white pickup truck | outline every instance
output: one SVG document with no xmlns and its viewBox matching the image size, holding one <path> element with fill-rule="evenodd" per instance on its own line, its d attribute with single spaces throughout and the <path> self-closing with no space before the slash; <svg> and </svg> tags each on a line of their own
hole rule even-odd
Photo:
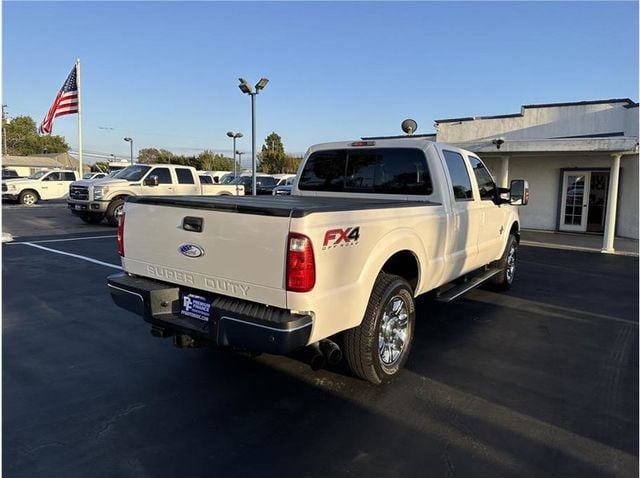
<svg viewBox="0 0 640 478">
<path fill-rule="evenodd" d="M 40 200 L 60 199 L 65 197 L 68 193 L 70 184 L 78 179 L 77 172 L 69 170 L 45 170 L 37 172 L 26 178 L 14 179 L 2 182 L 2 199 L 17 201 L 25 205 L 34 205 Z"/>
<path fill-rule="evenodd" d="M 118 171 L 115 176 L 98 180 L 84 180 L 75 182 L 69 186 L 68 206 L 71 212 L 85 222 L 92 224 L 100 223 L 105 217 L 109 225 L 116 226 L 126 198 L 137 196 L 183 196 L 244 195 L 244 187 L 236 187 L 231 185 L 213 184 L 202 184 L 199 176 L 195 168 L 186 166 L 163 164 L 137 164 Z"/>
<path fill-rule="evenodd" d="M 516 206 L 528 203 L 528 187 L 525 180 L 512 181 L 510 189 L 499 189 L 481 160 L 469 151 L 412 137 L 322 144 L 310 147 L 301 165 L 291 195 L 235 198 L 181 198 L 137 197 L 127 200 L 117 235 L 124 273 L 108 277 L 108 287 L 116 304 L 143 317 L 152 327 L 153 336 L 174 338 L 176 346 L 211 344 L 279 354 L 289 353 L 298 349 L 314 350 L 330 362 L 338 361 L 342 350 L 354 374 L 373 383 L 388 382 L 402 369 L 410 351 L 416 316 L 415 297 L 432 291 L 440 301 L 448 302 L 486 281 L 504 290 L 514 281 L 520 225 Z"/>
</svg>

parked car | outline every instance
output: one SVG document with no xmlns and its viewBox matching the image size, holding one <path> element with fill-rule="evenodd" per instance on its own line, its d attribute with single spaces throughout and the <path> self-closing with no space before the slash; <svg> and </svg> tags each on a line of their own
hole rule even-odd
<svg viewBox="0 0 640 478">
<path fill-rule="evenodd" d="M 272 175 L 275 179 L 276 177 L 277 182 L 276 186 L 292 185 L 295 179 L 296 175 L 294 174 L 274 174 Z"/>
<path fill-rule="evenodd" d="M 282 355 L 302 348 L 331 363 L 339 362 L 342 349 L 353 374 L 376 384 L 390 381 L 402 370 L 411 348 L 416 318 L 416 297 L 430 292 L 441 302 L 449 302 L 481 284 L 490 282 L 496 290 L 509 289 L 515 279 L 520 228 L 517 206 L 528 202 L 528 187 L 525 180 L 512 180 L 510 189 L 499 189 L 477 155 L 456 147 L 412 137 L 399 139 L 335 142 L 310 147 L 288 200 L 272 197 L 244 198 L 186 198 L 177 204 L 169 198 L 149 197 L 127 202 L 117 237 L 124 272 L 108 277 L 108 286 L 115 304 L 145 318 L 155 337 L 172 337 L 177 346 L 187 347 L 214 344 Z M 331 339 L 340 333 L 341 341 Z"/>
<path fill-rule="evenodd" d="M 272 194 L 275 196 L 286 196 L 291 195 L 292 186 L 290 185 L 285 185 L 283 186 L 278 186 L 274 188 Z"/>
<path fill-rule="evenodd" d="M 47 171 L 43 170 L 35 173 L 27 178 L 14 179 L 2 182 L 2 195 L 3 199 L 16 200 L 25 205 L 35 205 L 39 200 L 60 199 L 66 197 L 68 193 L 70 184 L 78 179 L 76 171 L 67 170 L 51 170 Z"/>
<path fill-rule="evenodd" d="M 222 182 L 222 178 L 226 175 L 230 173 L 229 171 L 199 171 L 199 174 L 203 175 L 202 174 L 210 176 L 212 179 L 214 184 L 219 184 Z"/>
<path fill-rule="evenodd" d="M 274 177 L 266 175 L 256 175 L 256 195 L 271 195 L 275 187 L 277 182 Z M 251 175 L 243 175 L 234 180 L 229 184 L 243 186 L 246 194 L 251 195 L 253 190 L 252 185 L 253 184 Z"/>
<path fill-rule="evenodd" d="M 82 179 L 85 180 L 94 180 L 101 179 L 107 177 L 107 174 L 102 172 L 88 172 L 83 175 Z"/>
</svg>

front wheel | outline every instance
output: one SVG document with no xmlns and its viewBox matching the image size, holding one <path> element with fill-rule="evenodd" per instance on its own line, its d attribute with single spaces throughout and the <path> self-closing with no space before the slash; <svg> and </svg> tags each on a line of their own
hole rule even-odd
<svg viewBox="0 0 640 478">
<path fill-rule="evenodd" d="M 19 201 L 21 204 L 29 206 L 34 205 L 38 202 L 38 194 L 35 192 L 30 190 L 26 190 L 26 191 L 21 192 L 19 196 Z"/>
<path fill-rule="evenodd" d="M 385 383 L 390 381 L 398 375 L 407 360 L 413 337 L 415 318 L 415 304 L 411 287 L 406 280 L 399 276 L 382 273 L 376 279 L 362 323 L 358 327 L 344 331 L 344 349 L 348 364 L 354 374 L 375 384 Z"/>
<path fill-rule="evenodd" d="M 509 290 L 515 278 L 517 259 L 518 243 L 516 238 L 513 234 L 509 236 L 505 250 L 501 259 L 497 262 L 497 266 L 501 269 L 499 274 L 496 275 L 492 280 L 492 284 L 496 290 Z"/>
<path fill-rule="evenodd" d="M 106 212 L 106 217 L 107 221 L 110 226 L 114 227 L 118 226 L 119 219 L 123 212 L 124 206 L 124 199 L 114 199 L 109 205 Z"/>
</svg>

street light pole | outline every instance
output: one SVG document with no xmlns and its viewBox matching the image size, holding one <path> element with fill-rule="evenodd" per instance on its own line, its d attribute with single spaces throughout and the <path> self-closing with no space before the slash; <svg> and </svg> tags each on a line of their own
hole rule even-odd
<svg viewBox="0 0 640 478">
<path fill-rule="evenodd" d="M 125 137 L 124 140 L 125 141 L 130 143 L 130 165 L 133 165 L 133 139 L 130 137 Z"/>
<path fill-rule="evenodd" d="M 266 86 L 269 81 L 267 78 L 261 78 L 255 86 L 255 92 L 245 79 L 239 78 L 240 83 L 239 87 L 243 93 L 251 95 L 252 128 L 252 195 L 257 195 L 256 172 L 255 140 L 255 96 Z"/>
<path fill-rule="evenodd" d="M 236 182 L 237 176 L 237 170 L 236 153 L 235 155 L 236 149 L 236 138 L 242 138 L 243 134 L 239 132 L 235 132 L 229 131 L 226 133 L 228 137 L 232 138 L 233 148 L 234 174 L 234 182 Z M 236 197 L 238 194 L 238 188 L 236 183 Z"/>
</svg>

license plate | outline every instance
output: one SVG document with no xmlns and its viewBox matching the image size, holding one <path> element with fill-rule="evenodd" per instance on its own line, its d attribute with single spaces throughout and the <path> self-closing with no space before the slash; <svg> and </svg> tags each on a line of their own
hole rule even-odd
<svg viewBox="0 0 640 478">
<path fill-rule="evenodd" d="M 211 307 L 211 300 L 192 294 L 184 294 L 182 298 L 182 303 L 181 314 L 193 318 L 205 321 L 208 321 Z"/>
<path fill-rule="evenodd" d="M 75 205 L 75 209 L 78 210 L 82 210 L 82 205 Z"/>
</svg>

